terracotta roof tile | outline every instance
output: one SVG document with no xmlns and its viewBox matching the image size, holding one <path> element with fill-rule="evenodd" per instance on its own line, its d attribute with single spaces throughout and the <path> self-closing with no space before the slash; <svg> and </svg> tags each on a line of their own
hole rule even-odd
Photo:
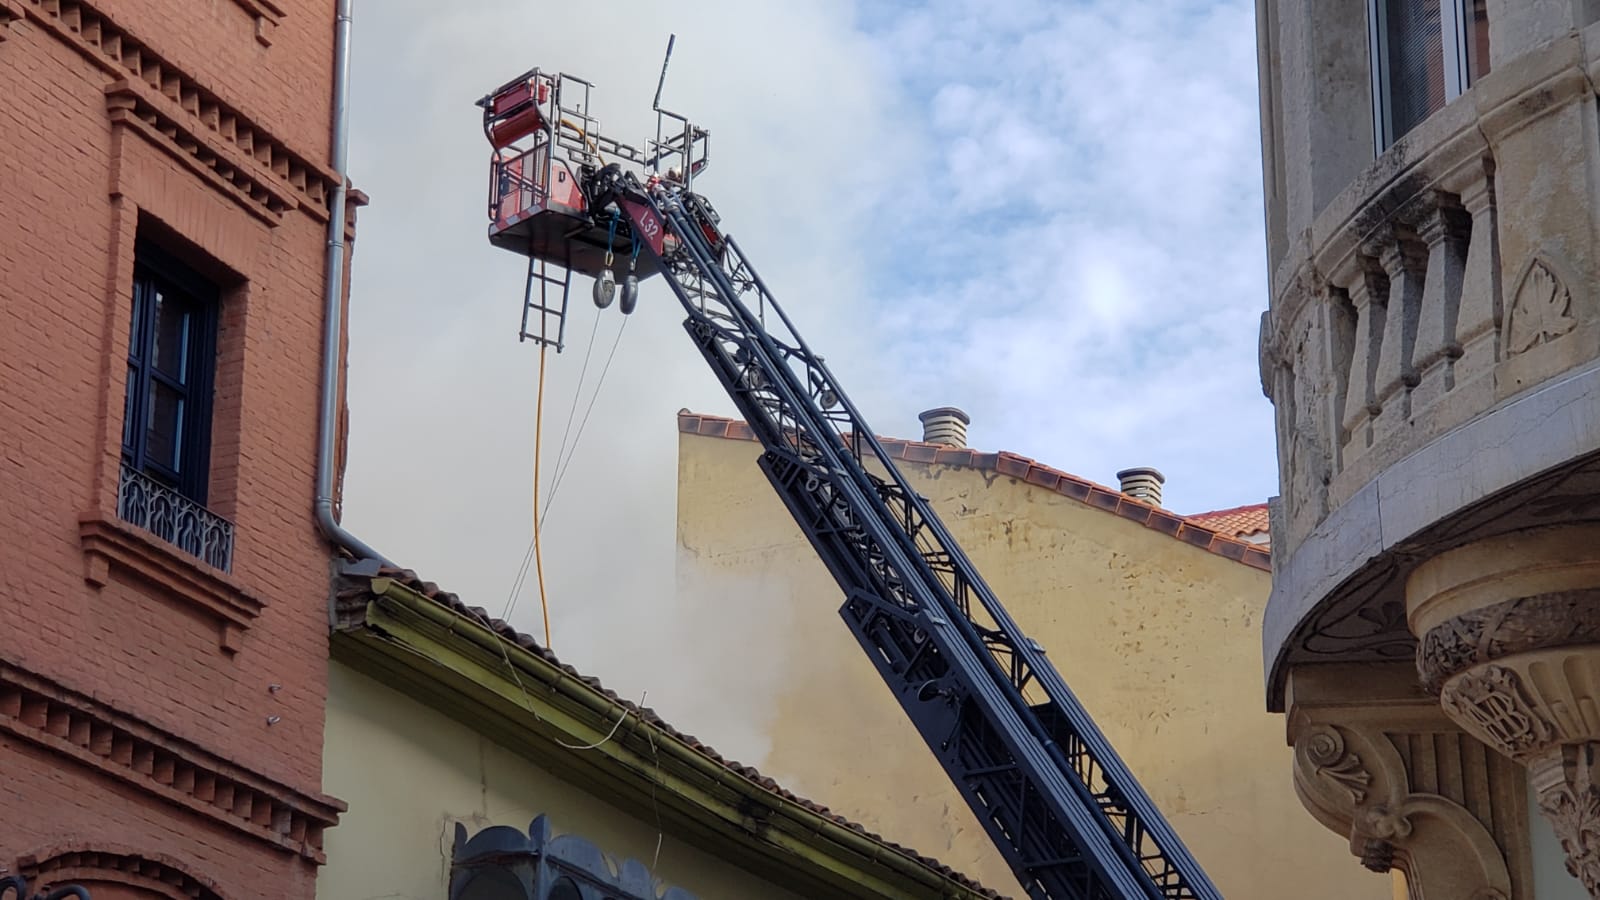
<svg viewBox="0 0 1600 900">
<path fill-rule="evenodd" d="M 1245 553 L 1248 547 L 1237 541 L 1215 541 L 1217 545 L 1215 551 L 1224 557 L 1238 561 L 1243 561 Z"/>
<path fill-rule="evenodd" d="M 1181 540 L 1207 550 L 1211 548 L 1213 539 L 1219 536 L 1216 533 L 1204 528 L 1185 523 L 1180 528 L 1176 536 Z"/>
<path fill-rule="evenodd" d="M 969 449 L 955 448 L 939 448 L 934 460 L 935 464 L 950 465 L 972 466 L 975 453 Z"/>
<path fill-rule="evenodd" d="M 998 454 L 996 462 L 996 470 L 1001 474 L 1019 478 L 1025 478 L 1030 468 L 1029 461 L 1014 454 L 1002 451 Z"/>
<path fill-rule="evenodd" d="M 1189 521 L 1231 536 L 1238 537 L 1269 533 L 1269 516 L 1267 504 L 1262 503 L 1194 514 L 1186 517 Z"/>
<path fill-rule="evenodd" d="M 1060 475 L 1042 467 L 1032 466 L 1028 471 L 1025 481 L 1050 490 L 1054 491 L 1062 479 Z"/>
<path fill-rule="evenodd" d="M 1088 505 L 1115 512 L 1121 500 L 1120 492 L 1116 493 L 1105 491 L 1091 491 L 1087 499 Z"/>
<path fill-rule="evenodd" d="M 1183 523 L 1183 518 L 1162 510 L 1157 509 L 1152 511 L 1151 516 L 1145 523 L 1148 527 L 1173 536 Z"/>
<path fill-rule="evenodd" d="M 1155 511 L 1155 507 L 1136 499 L 1124 497 L 1117 505 L 1116 511 L 1119 516 L 1135 521 L 1142 525 L 1148 524 L 1151 514 Z"/>
<path fill-rule="evenodd" d="M 639 706 L 605 688 L 597 678 L 585 675 L 565 663 L 532 636 L 518 631 L 505 621 L 491 616 L 481 607 L 468 606 L 455 594 L 441 589 L 433 582 L 425 581 L 410 569 L 382 567 L 378 576 L 394 579 L 438 604 L 478 621 L 501 637 L 552 663 L 668 735 L 682 741 L 696 751 L 773 794 L 863 835 L 984 897 L 1004 900 L 1004 896 L 958 871 L 903 845 L 888 840 L 822 805 L 793 793 L 755 768 L 726 758 L 693 736 L 678 730 L 661 718 L 653 709 Z M 362 597 L 370 590 L 371 577 L 344 576 L 336 593 L 339 599 Z"/>
<path fill-rule="evenodd" d="M 1094 492 L 1094 486 L 1077 480 L 1059 482 L 1057 492 L 1076 500 L 1087 501 L 1088 497 Z"/>
<path fill-rule="evenodd" d="M 1267 504 L 1257 504 L 1181 517 L 1110 488 L 1006 451 L 991 453 L 903 439 L 879 437 L 879 443 L 891 458 L 906 461 L 962 466 L 1009 476 L 1126 518 L 1210 552 L 1270 573 L 1270 547 L 1240 539 L 1267 531 Z M 679 431 L 755 441 L 754 431 L 743 421 L 696 414 L 683 410 L 679 412 Z M 706 422 L 726 423 L 726 427 L 714 434 L 707 430 Z"/>
</svg>

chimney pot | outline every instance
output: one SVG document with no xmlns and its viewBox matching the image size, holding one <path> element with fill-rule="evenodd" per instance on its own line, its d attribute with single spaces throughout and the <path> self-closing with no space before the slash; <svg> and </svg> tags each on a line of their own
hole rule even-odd
<svg viewBox="0 0 1600 900">
<path fill-rule="evenodd" d="M 1116 473 L 1123 493 L 1158 507 L 1161 507 L 1162 489 L 1165 479 L 1160 471 L 1151 467 L 1136 467 L 1123 470 Z"/>
<path fill-rule="evenodd" d="M 919 418 L 924 427 L 923 434 L 923 442 L 941 444 L 956 448 L 966 448 L 966 427 L 970 422 L 970 417 L 963 411 L 954 407 L 939 407 L 920 413 Z"/>
</svg>

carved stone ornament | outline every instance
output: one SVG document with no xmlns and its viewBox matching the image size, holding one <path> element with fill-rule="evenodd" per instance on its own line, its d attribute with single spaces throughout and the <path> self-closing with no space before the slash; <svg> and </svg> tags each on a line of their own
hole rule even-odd
<svg viewBox="0 0 1600 900">
<path fill-rule="evenodd" d="M 1566 745 L 1561 749 L 1560 776 L 1539 789 L 1539 808 L 1552 824 L 1564 852 L 1567 871 L 1581 882 L 1592 897 L 1600 897 L 1600 786 L 1596 786 L 1593 765 L 1596 745 L 1589 743 L 1578 745 Z"/>
<path fill-rule="evenodd" d="M 1489 665 L 1478 671 L 1470 671 L 1447 683 L 1441 692 L 1440 703 L 1446 713 L 1481 740 L 1508 756 L 1520 761 L 1545 748 L 1555 735 L 1554 727 L 1529 705 L 1516 673 L 1499 666 Z"/>
<path fill-rule="evenodd" d="M 1346 749 L 1345 742 L 1336 729 L 1322 728 L 1315 731 L 1309 736 L 1303 752 L 1317 776 L 1327 779 L 1348 795 L 1351 804 L 1359 804 L 1364 802 L 1373 777 L 1363 767 L 1359 756 Z"/>
<path fill-rule="evenodd" d="M 1512 762 L 1494 754 L 1461 752 L 1470 738 L 1451 728 L 1449 732 L 1411 731 L 1417 723 L 1414 710 L 1397 720 L 1358 718 L 1343 724 L 1302 720 L 1293 730 L 1295 789 L 1302 803 L 1323 825 L 1349 839 L 1349 848 L 1365 868 L 1380 872 L 1404 871 L 1414 898 L 1448 900 L 1508 900 L 1513 893 L 1507 852 L 1487 822 L 1510 823 L 1526 811 L 1526 793 L 1496 794 L 1491 785 L 1510 783 L 1507 770 L 1516 770 Z M 1462 760 L 1463 765 L 1447 778 L 1434 773 L 1428 791 L 1412 791 L 1408 758 L 1396 747 L 1395 725 L 1404 744 L 1422 749 L 1418 756 L 1433 760 L 1440 754 Z M 1499 806 L 1508 800 L 1514 805 L 1510 809 Z"/>
<path fill-rule="evenodd" d="M 1362 845 L 1359 856 L 1363 867 L 1373 872 L 1386 873 L 1394 868 L 1396 849 L 1393 844 L 1385 840 L 1373 838 L 1365 841 Z"/>
<path fill-rule="evenodd" d="M 1417 643 L 1408 627 L 1398 565 L 1390 563 L 1371 566 L 1331 599 L 1327 600 L 1303 620 L 1292 641 L 1295 657 L 1292 661 L 1362 661 L 1415 660 Z"/>
<path fill-rule="evenodd" d="M 1534 346 L 1564 334 L 1576 326 L 1576 321 L 1570 312 L 1571 302 L 1570 290 L 1544 261 L 1535 259 L 1523 278 L 1508 313 L 1506 352 L 1508 356 L 1523 352 Z"/>
<path fill-rule="evenodd" d="M 1274 401 L 1274 381 L 1278 369 L 1286 364 L 1282 347 L 1283 339 L 1277 331 L 1276 321 L 1269 310 L 1261 313 L 1258 336 L 1258 368 L 1263 393 L 1269 401 Z"/>
<path fill-rule="evenodd" d="M 1580 881 L 1592 896 L 1600 896 L 1600 795 L 1593 789 L 1578 791 L 1564 785 L 1541 798 L 1540 808 L 1553 825 L 1566 857 L 1566 870 Z"/>
<path fill-rule="evenodd" d="M 1423 685 L 1437 693 L 1445 681 L 1461 671 L 1519 653 L 1578 644 L 1600 643 L 1600 589 L 1554 592 L 1517 598 L 1468 612 L 1440 623 L 1425 634 L 1418 648 L 1418 669 Z"/>
</svg>

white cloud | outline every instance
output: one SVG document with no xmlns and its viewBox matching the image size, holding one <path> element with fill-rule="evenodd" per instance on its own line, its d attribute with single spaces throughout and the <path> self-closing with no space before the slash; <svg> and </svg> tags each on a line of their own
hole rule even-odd
<svg viewBox="0 0 1600 900">
<path fill-rule="evenodd" d="M 537 351 L 515 339 L 524 277 L 521 261 L 484 241 L 487 149 L 474 99 L 529 66 L 566 70 L 595 82 L 594 108 L 609 135 L 637 142 L 654 128 L 649 106 L 667 33 L 679 33 L 663 102 L 712 130 L 713 163 L 701 186 L 806 334 L 882 433 L 916 436 L 916 411 L 953 402 L 972 412 L 974 445 L 1022 452 L 1097 481 L 1128 465 L 1157 465 L 1169 475 L 1168 501 L 1183 512 L 1260 500 L 1276 489 L 1269 414 L 1255 375 L 1255 312 L 1265 304 L 1250 5 L 1244 2 L 1047 3 L 946 0 L 912 5 L 708 1 L 687 18 L 677 6 L 640 2 L 553 5 L 496 0 L 467 5 L 388 0 L 357 9 L 351 177 L 374 198 L 360 216 L 351 322 L 351 436 L 346 524 L 387 554 L 499 615 L 530 539 Z M 674 574 L 677 409 L 731 413 L 732 407 L 682 333 L 676 303 L 660 284 L 647 284 L 556 497 L 543 542 L 557 652 L 631 696 L 646 688 L 668 716 L 694 684 L 673 680 Z M 548 357 L 543 470 L 547 496 L 591 332 L 596 337 L 576 418 L 580 419 L 622 318 L 614 308 L 598 319 L 583 284 L 575 293 L 565 353 Z M 541 632 L 531 577 L 512 618 L 520 628 Z M 761 635 L 744 621 L 711 639 L 749 643 Z M 715 742 L 715 723 L 684 722 Z"/>
</svg>

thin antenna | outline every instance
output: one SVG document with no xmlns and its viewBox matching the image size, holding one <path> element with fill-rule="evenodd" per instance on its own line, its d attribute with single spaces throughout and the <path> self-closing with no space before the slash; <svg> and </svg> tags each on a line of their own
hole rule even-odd
<svg viewBox="0 0 1600 900">
<path fill-rule="evenodd" d="M 653 104 L 652 110 L 660 113 L 660 107 L 659 103 L 670 58 L 675 40 L 675 34 L 669 34 L 669 39 L 663 63 Z"/>
</svg>

